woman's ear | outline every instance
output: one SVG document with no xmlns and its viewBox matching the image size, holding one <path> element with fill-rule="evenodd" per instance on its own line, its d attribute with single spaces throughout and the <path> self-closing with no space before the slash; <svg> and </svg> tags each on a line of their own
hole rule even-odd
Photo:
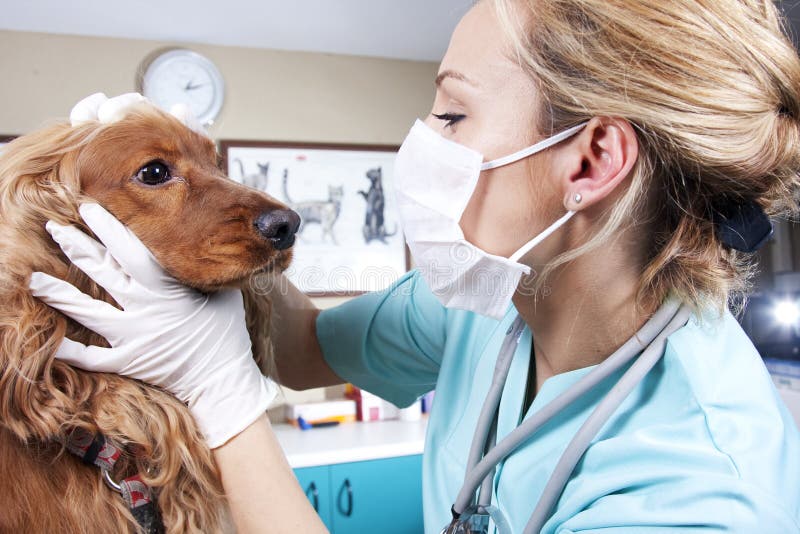
<svg viewBox="0 0 800 534">
<path fill-rule="evenodd" d="M 625 119 L 609 117 L 595 117 L 589 121 L 583 130 L 557 154 L 558 162 L 565 171 L 562 175 L 562 187 L 565 207 L 569 210 L 577 211 L 593 205 L 603 200 L 615 190 L 628 176 L 638 156 L 638 141 L 632 125 Z"/>
</svg>

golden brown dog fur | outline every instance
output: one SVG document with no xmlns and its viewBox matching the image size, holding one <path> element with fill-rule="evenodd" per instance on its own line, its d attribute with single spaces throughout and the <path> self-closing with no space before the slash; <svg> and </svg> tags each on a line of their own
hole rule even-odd
<svg viewBox="0 0 800 534">
<path fill-rule="evenodd" d="M 157 493 L 160 512 L 168 532 L 217 532 L 222 528 L 225 504 L 221 485 L 212 455 L 185 405 L 161 390 L 121 376 L 80 371 L 53 358 L 64 335 L 84 343 L 106 345 L 105 340 L 33 298 L 27 288 L 31 271 L 42 271 L 67 280 L 91 296 L 114 302 L 105 292 L 68 261 L 45 231 L 46 220 L 75 225 L 90 233 L 76 211 L 81 202 L 97 201 L 135 232 L 170 274 L 203 292 L 231 286 L 244 287 L 253 273 L 289 265 L 290 251 L 277 252 L 254 230 L 253 219 L 266 211 L 286 208 L 269 196 L 228 180 L 218 168 L 214 143 L 149 105 L 140 105 L 119 122 L 103 125 L 93 121 L 76 127 L 61 122 L 11 142 L 0 157 L 0 474 L 0 533 L 87 532 L 136 532 L 137 526 L 119 495 L 105 486 L 96 467 L 84 465 L 60 445 L 68 430 L 78 427 L 101 433 L 125 449 L 113 476 L 118 479 L 139 472 Z M 268 303 L 245 290 L 254 353 L 263 359 L 268 351 Z M 152 160 L 164 161 L 177 177 L 160 186 L 147 186 L 134 179 L 139 169 Z"/>
</svg>

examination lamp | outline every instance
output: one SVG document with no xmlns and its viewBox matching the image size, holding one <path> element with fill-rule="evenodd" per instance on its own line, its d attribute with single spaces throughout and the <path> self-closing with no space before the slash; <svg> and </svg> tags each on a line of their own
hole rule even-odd
<svg viewBox="0 0 800 534">
<path fill-rule="evenodd" d="M 774 317 L 780 325 L 789 326 L 797 325 L 798 321 L 800 321 L 800 307 L 796 301 L 788 300 L 781 300 L 774 305 L 773 312 Z"/>
</svg>

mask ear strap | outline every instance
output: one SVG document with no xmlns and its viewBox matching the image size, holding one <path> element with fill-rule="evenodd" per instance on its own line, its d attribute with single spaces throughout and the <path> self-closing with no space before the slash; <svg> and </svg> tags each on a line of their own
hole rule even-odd
<svg viewBox="0 0 800 534">
<path fill-rule="evenodd" d="M 481 165 L 481 170 L 486 170 L 504 166 L 544 150 L 574 135 L 587 125 L 587 121 L 561 132 L 553 136 L 531 146 L 511 154 L 510 155 L 486 162 Z"/>
<path fill-rule="evenodd" d="M 570 219 L 575 213 L 575 211 L 568 211 L 567 213 L 530 241 L 524 245 L 509 258 L 510 261 L 516 262 L 529 251 L 548 237 Z"/>
</svg>

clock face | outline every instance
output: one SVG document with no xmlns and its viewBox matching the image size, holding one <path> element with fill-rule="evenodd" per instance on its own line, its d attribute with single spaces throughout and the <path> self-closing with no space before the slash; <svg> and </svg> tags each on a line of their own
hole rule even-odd
<svg viewBox="0 0 800 534">
<path fill-rule="evenodd" d="M 147 68 L 142 79 L 142 93 L 157 105 L 168 111 L 176 103 L 185 103 L 203 124 L 212 124 L 222 106 L 224 95 L 224 83 L 221 75 L 212 62 L 203 56 L 189 50 L 178 49 L 166 52 L 157 57 Z"/>
</svg>

